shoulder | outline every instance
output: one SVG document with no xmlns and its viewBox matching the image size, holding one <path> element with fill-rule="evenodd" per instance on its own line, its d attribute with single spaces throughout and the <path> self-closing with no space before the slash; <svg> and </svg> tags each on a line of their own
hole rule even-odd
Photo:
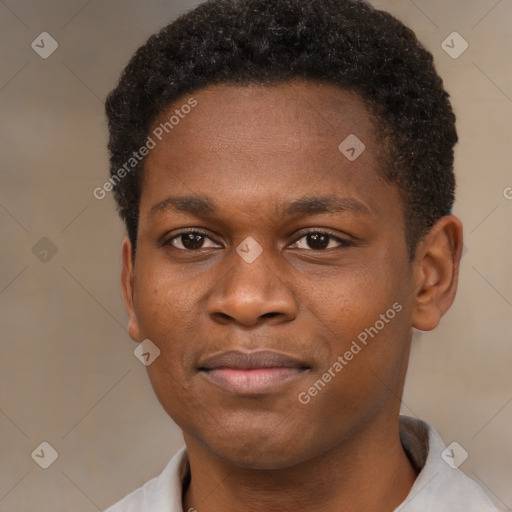
<svg viewBox="0 0 512 512">
<path fill-rule="evenodd" d="M 400 416 L 400 433 L 402 444 L 413 464 L 419 466 L 419 474 L 406 500 L 395 510 L 398 512 L 497 512 L 496 508 L 480 486 L 458 469 L 459 463 L 456 458 L 461 459 L 463 454 L 456 453 L 457 445 L 447 448 L 437 432 L 425 422 L 405 416 Z"/>
</svg>

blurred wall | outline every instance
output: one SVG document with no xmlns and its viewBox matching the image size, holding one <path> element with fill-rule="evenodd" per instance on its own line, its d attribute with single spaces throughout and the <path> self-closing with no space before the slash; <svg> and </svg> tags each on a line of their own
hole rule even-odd
<svg viewBox="0 0 512 512">
<path fill-rule="evenodd" d="M 192 8 L 198 1 L 72 0 L 4 0 L 0 2 L 0 259 L 0 331 L 2 338 L 0 368 L 0 512 L 55 511 L 91 512 L 103 509 L 160 472 L 182 443 L 181 433 L 163 411 L 152 392 L 144 367 L 132 354 L 135 346 L 126 333 L 127 320 L 119 291 L 121 225 L 110 197 L 98 201 L 92 193 L 107 177 L 106 127 L 102 104 L 132 53 L 149 35 L 181 13 Z M 456 156 L 458 195 L 455 212 L 464 221 L 466 250 L 462 263 L 460 287 L 456 303 L 435 332 L 416 334 L 402 412 L 428 420 L 448 443 L 456 440 L 470 455 L 460 468 L 483 485 L 500 510 L 512 510 L 512 441 L 511 437 L 512 405 L 511 343 L 512 333 L 512 170 L 512 75 L 509 57 L 512 53 L 512 3 L 504 0 L 388 0 L 372 2 L 408 24 L 433 54 L 457 112 L 460 140 Z M 58 458 L 45 470 L 35 462 L 42 448 L 48 463 L 55 454 Z"/>
</svg>

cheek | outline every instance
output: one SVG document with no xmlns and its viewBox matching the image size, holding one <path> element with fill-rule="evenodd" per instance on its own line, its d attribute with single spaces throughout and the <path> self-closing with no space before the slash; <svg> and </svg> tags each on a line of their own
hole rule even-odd
<svg viewBox="0 0 512 512">
<path fill-rule="evenodd" d="M 329 369 L 337 376 L 331 380 L 335 383 L 331 388 L 333 393 L 341 392 L 346 396 L 353 395 L 353 407 L 358 407 L 359 400 L 364 401 L 376 391 L 370 393 L 370 389 L 392 386 L 407 359 L 410 324 L 408 306 L 401 291 L 405 285 L 404 276 L 388 262 L 363 268 L 337 277 L 336 282 L 325 283 L 322 292 L 313 290 L 308 294 L 311 307 L 315 307 L 314 314 L 318 326 L 324 326 L 330 333 L 330 360 L 325 369 L 320 369 L 320 373 Z"/>
<path fill-rule="evenodd" d="M 158 339 L 165 335 L 171 337 L 181 329 L 189 320 L 194 311 L 194 305 L 195 301 L 191 287 L 176 279 L 176 273 L 169 273 L 162 265 L 147 266 L 148 270 L 141 271 L 135 282 L 134 305 L 141 330 L 146 337 Z"/>
<path fill-rule="evenodd" d="M 147 369 L 152 384 L 157 395 L 161 401 L 165 397 L 166 401 L 175 402 L 176 395 L 172 390 L 177 388 L 182 390 L 187 370 L 190 366 L 191 355 L 194 345 L 193 333 L 190 329 L 197 318 L 197 312 L 194 306 L 194 302 L 189 291 L 177 287 L 174 282 L 161 273 L 145 274 L 144 279 L 136 289 L 135 300 L 135 308 L 142 337 L 151 340 L 160 350 L 160 355 Z"/>
<path fill-rule="evenodd" d="M 183 294 L 177 294 L 175 289 L 165 287 L 164 283 L 159 282 L 157 287 L 148 288 L 147 300 L 140 312 L 140 323 L 143 336 L 154 342 L 160 348 L 160 355 L 153 363 L 146 368 L 151 384 L 156 396 L 164 409 L 177 424 L 182 426 L 182 420 L 192 413 L 198 407 L 194 403 L 198 400 L 193 390 L 190 386 L 190 369 L 192 365 L 194 345 L 193 333 L 188 326 L 194 314 Z"/>
<path fill-rule="evenodd" d="M 392 270 L 385 266 L 365 264 L 366 265 L 354 265 L 337 273 L 330 279 L 315 280 L 314 287 L 310 281 L 306 288 L 308 292 L 300 297 L 307 308 L 311 309 L 319 322 L 330 328 L 334 336 L 338 336 L 340 340 L 346 340 L 357 335 L 366 328 L 372 326 L 400 297 L 399 288 L 396 284 L 400 278 L 394 274 Z"/>
</svg>

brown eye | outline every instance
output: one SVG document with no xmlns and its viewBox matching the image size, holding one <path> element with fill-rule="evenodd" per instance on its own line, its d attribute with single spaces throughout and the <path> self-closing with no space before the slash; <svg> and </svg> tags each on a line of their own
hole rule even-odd
<svg viewBox="0 0 512 512">
<path fill-rule="evenodd" d="M 183 247 L 190 250 L 197 249 L 201 248 L 204 242 L 204 236 L 199 234 L 191 233 L 185 234 L 180 236 L 179 238 L 181 241 Z"/>
<path fill-rule="evenodd" d="M 322 250 L 343 247 L 347 247 L 351 245 L 350 242 L 334 236 L 325 232 L 318 232 L 314 231 L 306 234 L 296 241 L 294 245 L 296 248 L 303 249 Z"/>
<path fill-rule="evenodd" d="M 178 249 L 189 251 L 191 251 L 208 248 L 217 247 L 214 241 L 205 234 L 201 232 L 191 231 L 187 231 L 172 237 L 166 244 Z"/>
<path fill-rule="evenodd" d="M 324 234 L 318 233 L 314 233 L 306 235 L 306 242 L 309 247 L 316 250 L 319 250 L 327 248 L 329 244 L 330 238 L 329 236 Z"/>
</svg>

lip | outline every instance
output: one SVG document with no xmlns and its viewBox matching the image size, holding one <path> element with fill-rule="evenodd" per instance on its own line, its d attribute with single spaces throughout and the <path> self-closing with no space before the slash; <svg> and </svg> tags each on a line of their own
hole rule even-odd
<svg viewBox="0 0 512 512">
<path fill-rule="evenodd" d="M 310 368 L 305 362 L 278 352 L 266 350 L 251 352 L 243 352 L 231 350 L 210 356 L 200 363 L 199 370 L 208 380 L 235 394 L 250 395 L 268 393 L 278 387 L 297 379 Z"/>
</svg>

